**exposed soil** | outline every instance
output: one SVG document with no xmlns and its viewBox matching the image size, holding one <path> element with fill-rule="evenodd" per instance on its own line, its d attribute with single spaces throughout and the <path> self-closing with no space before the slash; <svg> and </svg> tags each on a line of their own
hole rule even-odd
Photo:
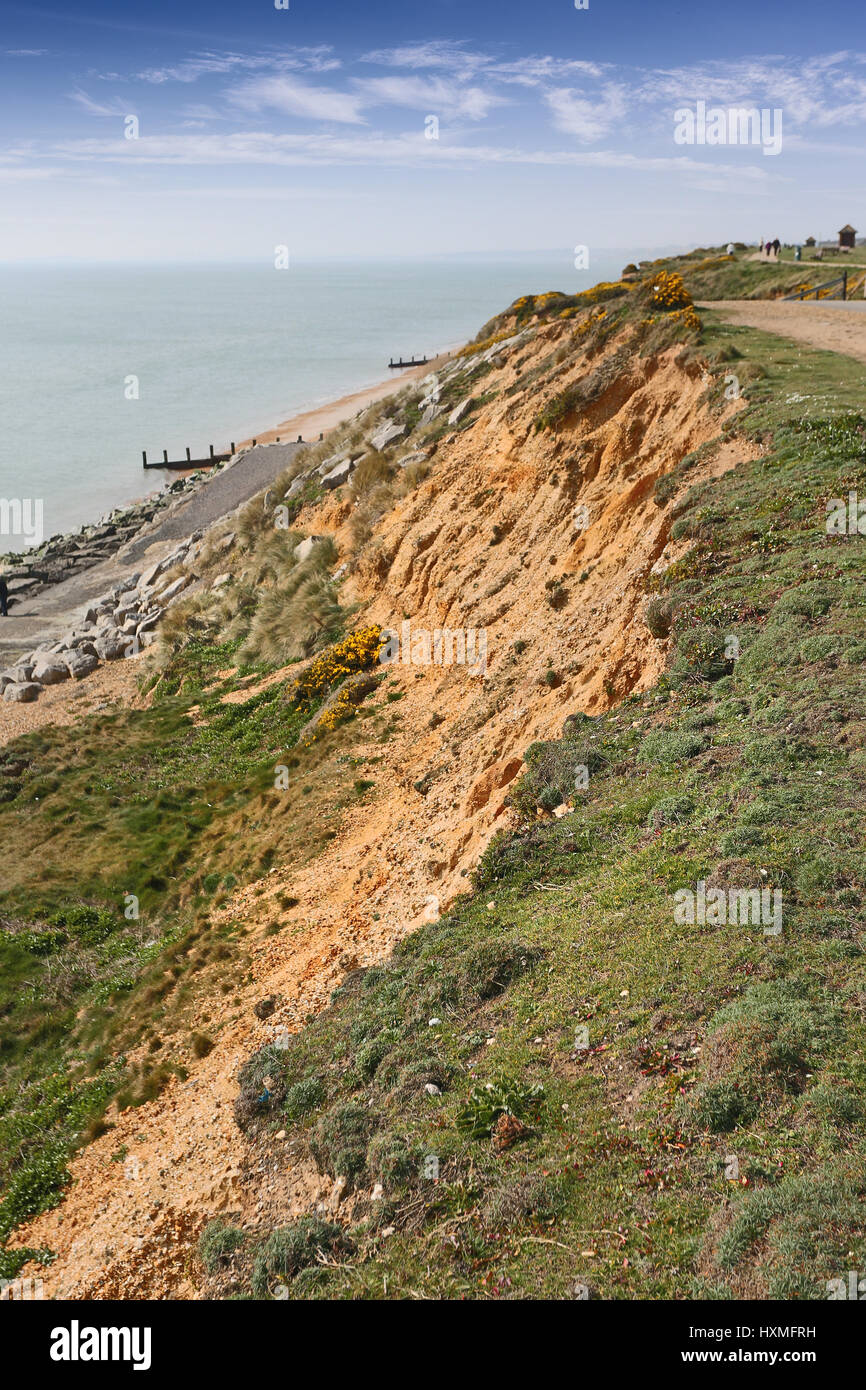
<svg viewBox="0 0 866 1390">
<path fill-rule="evenodd" d="M 132 707 L 137 703 L 138 679 L 141 673 L 142 654 L 101 665 L 88 677 L 80 682 L 72 680 L 57 685 L 44 687 L 38 701 L 28 704 L 0 701 L 0 747 L 12 739 L 46 726 L 69 727 L 86 715 L 119 706 Z"/>
</svg>

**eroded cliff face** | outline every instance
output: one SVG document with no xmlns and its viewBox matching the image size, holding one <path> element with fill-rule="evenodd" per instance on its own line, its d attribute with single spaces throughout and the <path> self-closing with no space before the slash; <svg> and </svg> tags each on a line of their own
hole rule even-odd
<svg viewBox="0 0 866 1390">
<path fill-rule="evenodd" d="M 380 960 L 399 939 L 468 888 L 467 876 L 497 828 L 508 823 L 507 797 L 529 743 L 558 734 L 568 713 L 600 711 L 655 682 L 666 663 L 666 645 L 652 638 L 643 620 L 646 576 L 685 548 L 669 542 L 671 508 L 656 505 L 652 485 L 688 454 L 714 438 L 737 403 L 712 406 L 703 369 L 678 347 L 642 360 L 614 340 L 590 366 L 582 356 L 551 360 L 565 329 L 546 326 L 495 360 L 470 424 L 438 441 L 427 477 L 384 515 L 355 561 L 343 592 L 358 604 L 357 626 L 375 622 L 417 642 L 388 668 L 388 687 L 398 719 L 388 743 L 365 743 L 364 721 L 355 724 L 355 752 L 378 759 L 375 800 L 346 814 L 339 835 L 309 867 L 296 872 L 289 855 L 272 869 L 265 886 L 240 889 L 214 919 L 241 920 L 252 928 L 252 982 L 237 986 L 242 1007 L 186 1082 L 173 1082 L 159 1099 L 116 1117 L 116 1128 L 83 1151 L 72 1164 L 74 1182 L 63 1204 L 19 1231 L 17 1243 L 57 1250 L 45 1289 L 76 1297 L 195 1297 L 194 1241 L 203 1224 L 216 1213 L 236 1213 L 244 1225 L 273 1224 L 326 1198 L 326 1189 L 303 1156 L 289 1153 L 277 1166 L 252 1154 L 231 1115 L 237 1066 L 282 1027 L 294 1030 L 319 1009 L 348 970 Z M 603 368 L 609 376 L 592 403 L 561 420 L 555 431 L 534 428 L 539 410 L 553 394 Z M 413 664 L 435 630 L 485 635 L 485 659 L 477 664 Z M 342 558 L 351 554 L 352 499 L 337 492 L 296 523 L 312 534 L 333 534 Z M 689 471 L 683 490 L 742 461 L 743 445 L 724 443 Z M 283 997 L 277 1012 L 263 1024 L 252 1013 L 254 1001 L 272 993 Z M 110 1157 L 123 1149 L 136 1157 L 135 1178 Z M 263 934 L 276 910 L 288 923 L 277 938 Z M 225 1010 L 218 998 L 201 1004 L 213 1018 Z M 287 911 L 278 901 L 288 895 L 298 903 Z"/>
</svg>

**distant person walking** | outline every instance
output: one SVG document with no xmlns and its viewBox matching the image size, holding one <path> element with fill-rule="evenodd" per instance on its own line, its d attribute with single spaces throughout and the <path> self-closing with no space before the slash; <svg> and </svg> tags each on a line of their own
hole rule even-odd
<svg viewBox="0 0 866 1390">
<path fill-rule="evenodd" d="M 772 244 L 776 260 L 779 258 L 781 248 L 781 244 L 777 237 Z"/>
<path fill-rule="evenodd" d="M 767 241 L 764 248 L 767 258 L 769 258 L 771 254 L 772 248 L 772 243 L 769 241 Z"/>
<path fill-rule="evenodd" d="M 8 616 L 8 586 L 5 576 L 0 572 L 0 616 L 4 617 Z"/>
</svg>

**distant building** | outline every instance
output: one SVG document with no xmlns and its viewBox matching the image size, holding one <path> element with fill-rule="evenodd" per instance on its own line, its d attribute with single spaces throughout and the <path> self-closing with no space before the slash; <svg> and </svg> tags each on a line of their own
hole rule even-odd
<svg viewBox="0 0 866 1390">
<path fill-rule="evenodd" d="M 850 224 L 846 224 L 838 233 L 838 246 L 841 248 L 849 248 L 853 249 L 855 246 L 856 230 Z"/>
<path fill-rule="evenodd" d="M 805 239 L 804 245 L 807 247 L 814 247 L 816 244 L 816 240 L 814 236 L 810 236 Z"/>
</svg>

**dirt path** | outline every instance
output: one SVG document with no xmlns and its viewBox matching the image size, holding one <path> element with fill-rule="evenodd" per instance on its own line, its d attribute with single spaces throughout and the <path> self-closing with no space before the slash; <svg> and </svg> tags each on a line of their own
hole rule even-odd
<svg viewBox="0 0 866 1390">
<path fill-rule="evenodd" d="M 839 353 L 866 363 L 866 300 L 844 301 L 839 300 L 816 303 L 769 300 L 704 301 L 698 307 L 716 312 L 729 323 L 742 324 L 810 344 L 815 347 Z"/>
</svg>

